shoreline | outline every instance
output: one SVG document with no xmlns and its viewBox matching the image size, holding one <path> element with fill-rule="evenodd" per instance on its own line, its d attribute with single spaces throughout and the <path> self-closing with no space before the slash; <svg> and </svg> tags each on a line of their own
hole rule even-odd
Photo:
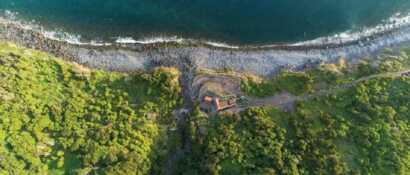
<svg viewBox="0 0 410 175">
<path fill-rule="evenodd" d="M 410 26 L 408 25 L 399 28 L 395 28 L 353 41 L 339 44 L 309 45 L 275 45 L 267 47 L 250 47 L 230 48 L 214 47 L 200 43 L 182 43 L 174 42 L 143 44 L 123 44 L 119 43 L 111 45 L 100 45 L 96 46 L 90 45 L 71 44 L 65 41 L 59 41 L 48 38 L 41 33 L 26 28 L 16 23 L 0 21 L 0 39 L 15 42 L 26 47 L 42 50 L 89 67 L 113 71 L 128 72 L 142 70 L 146 70 L 158 66 L 171 66 L 180 67 L 183 62 L 179 60 L 188 58 L 197 68 L 214 69 L 229 69 L 234 71 L 254 74 L 262 76 L 270 76 L 284 69 L 291 70 L 302 70 L 323 63 L 332 63 L 343 57 L 350 62 L 356 62 L 364 57 L 374 55 L 386 48 L 394 48 L 404 46 L 410 44 Z"/>
</svg>

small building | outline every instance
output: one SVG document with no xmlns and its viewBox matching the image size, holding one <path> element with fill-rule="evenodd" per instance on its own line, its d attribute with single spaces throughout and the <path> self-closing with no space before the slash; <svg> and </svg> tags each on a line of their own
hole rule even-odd
<svg viewBox="0 0 410 175">
<path fill-rule="evenodd" d="M 199 106 L 202 111 L 209 114 L 215 114 L 222 111 L 228 110 L 233 108 L 237 105 L 236 101 L 237 97 L 233 92 L 233 91 L 228 88 L 226 83 L 217 81 L 210 81 L 202 83 L 198 88 L 197 91 L 196 99 L 199 103 Z"/>
<path fill-rule="evenodd" d="M 236 106 L 236 98 L 232 97 L 222 98 L 221 97 L 205 95 L 202 99 L 200 103 L 200 109 L 203 111 L 207 113 L 215 113 L 230 109 Z"/>
</svg>

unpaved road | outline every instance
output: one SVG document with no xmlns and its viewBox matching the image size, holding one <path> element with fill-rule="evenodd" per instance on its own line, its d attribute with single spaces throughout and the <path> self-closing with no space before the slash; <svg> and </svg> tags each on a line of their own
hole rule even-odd
<svg viewBox="0 0 410 175">
<path fill-rule="evenodd" d="M 317 91 L 313 93 L 307 93 L 303 95 L 299 96 L 294 96 L 291 94 L 284 92 L 277 94 L 278 95 L 262 98 L 247 97 L 248 103 L 247 107 L 276 107 L 284 111 L 289 111 L 293 109 L 295 102 L 300 101 L 305 101 L 316 97 L 328 95 L 353 87 L 353 86 L 362 82 L 377 78 L 384 78 L 393 77 L 393 78 L 402 76 L 405 74 L 410 74 L 410 69 L 405 70 L 397 72 L 391 72 L 372 75 L 360 78 L 351 82 L 328 89 L 322 90 Z"/>
</svg>

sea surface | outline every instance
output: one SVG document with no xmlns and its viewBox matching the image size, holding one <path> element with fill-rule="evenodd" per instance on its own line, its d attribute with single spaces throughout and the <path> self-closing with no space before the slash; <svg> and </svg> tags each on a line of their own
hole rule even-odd
<svg viewBox="0 0 410 175">
<path fill-rule="evenodd" d="M 362 32 L 387 23 L 394 25 L 395 21 L 391 17 L 404 18 L 408 15 L 410 8 L 410 0 L 0 0 L 0 10 L 4 16 L 13 16 L 13 20 L 19 20 L 38 25 L 48 31 L 54 31 L 53 36 L 63 33 L 69 33 L 83 40 L 91 40 L 99 42 L 134 42 L 139 41 L 154 42 L 166 39 L 178 40 L 179 38 L 220 43 L 226 43 L 232 45 L 261 45 L 287 43 L 294 43 L 312 40 L 323 37 L 338 35 L 342 33 Z"/>
</svg>

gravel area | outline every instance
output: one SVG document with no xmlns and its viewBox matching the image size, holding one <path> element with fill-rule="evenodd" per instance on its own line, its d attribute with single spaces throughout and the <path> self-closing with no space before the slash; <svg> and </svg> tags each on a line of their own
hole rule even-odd
<svg viewBox="0 0 410 175">
<path fill-rule="evenodd" d="M 176 44 L 152 44 L 148 45 L 130 44 L 116 44 L 108 46 L 101 46 L 70 44 L 66 42 L 54 40 L 47 38 L 40 33 L 25 28 L 16 23 L 4 21 L 0 21 L 0 39 L 15 42 L 26 47 L 38 49 L 49 52 L 69 60 L 90 67 L 114 71 L 122 71 L 126 72 L 142 70 L 146 70 L 158 66 L 175 66 L 179 67 L 185 62 L 180 60 L 188 58 L 199 68 L 216 69 L 230 69 L 239 72 L 244 72 L 264 76 L 269 76 L 278 72 L 283 69 L 296 70 L 302 70 L 306 68 L 314 66 L 323 62 L 335 62 L 342 57 L 353 63 L 364 57 L 373 55 L 388 47 L 398 47 L 409 44 L 410 38 L 410 27 L 402 27 L 401 29 L 388 32 L 359 41 L 337 45 L 309 46 L 273 46 L 270 48 L 218 48 L 200 45 Z"/>
</svg>

